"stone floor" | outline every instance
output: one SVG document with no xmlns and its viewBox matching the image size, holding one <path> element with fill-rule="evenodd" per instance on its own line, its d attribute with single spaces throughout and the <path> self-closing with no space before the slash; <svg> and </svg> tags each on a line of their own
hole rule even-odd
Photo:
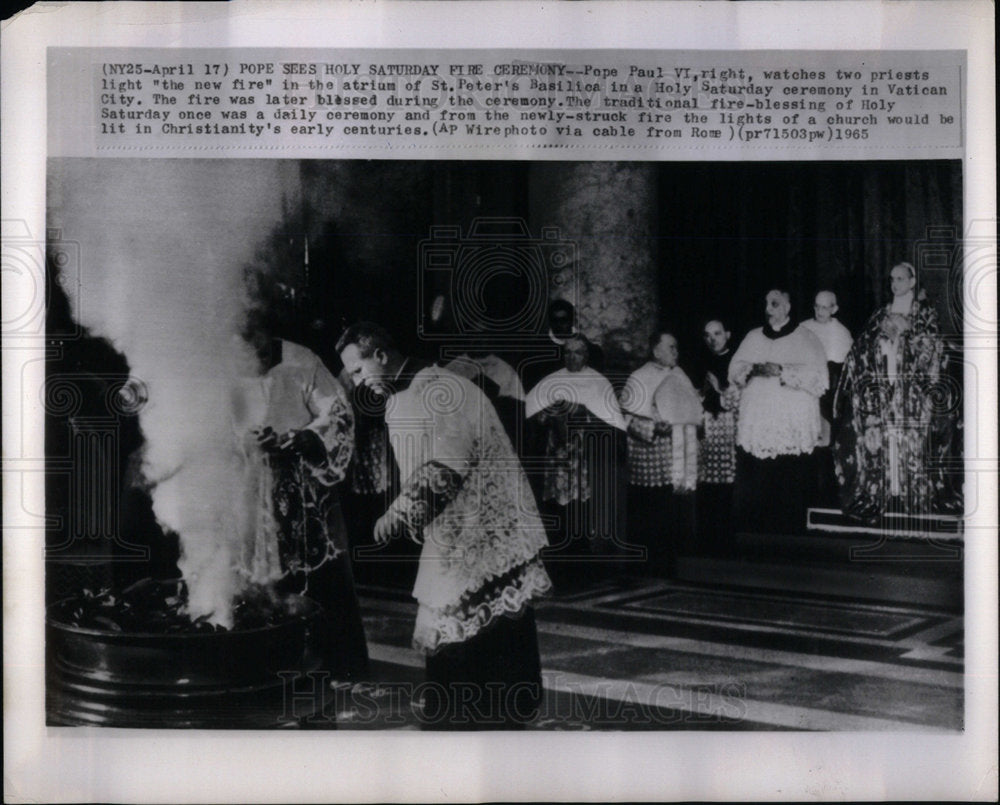
<svg viewBox="0 0 1000 805">
<path fill-rule="evenodd" d="M 623 562 L 593 578 L 596 565 L 550 567 L 558 582 L 554 592 L 536 607 L 545 696 L 538 716 L 528 727 L 537 730 L 667 730 L 962 731 L 964 715 L 962 552 L 944 556 L 944 546 L 930 541 L 881 545 L 893 555 L 860 558 L 850 551 L 857 540 L 818 536 L 758 539 L 743 534 L 735 543 L 740 555 L 679 557 L 672 580 L 650 576 L 648 565 Z M 159 707 L 129 715 L 129 723 L 115 721 L 102 700 L 72 713 L 53 695 L 49 724 L 117 723 L 121 726 L 203 726 L 251 729 L 420 729 L 434 718 L 423 710 L 424 660 L 410 645 L 416 606 L 409 594 L 415 567 L 355 564 L 372 667 L 370 678 L 353 683 L 339 682 L 317 672 L 291 672 L 265 696 L 251 692 L 210 712 L 198 709 L 197 723 L 164 717 Z"/>
<path fill-rule="evenodd" d="M 853 600 L 826 592 L 815 594 L 661 580 L 625 574 L 552 596 L 536 607 L 545 695 L 539 716 L 528 728 L 543 730 L 670 730 L 961 731 L 963 724 L 963 619 L 952 609 Z M 349 729 L 419 729 L 428 717 L 421 709 L 422 659 L 409 645 L 416 606 L 402 590 L 369 586 L 360 588 L 373 671 L 370 681 L 324 687 L 322 711 L 300 721 L 301 727 Z"/>
</svg>

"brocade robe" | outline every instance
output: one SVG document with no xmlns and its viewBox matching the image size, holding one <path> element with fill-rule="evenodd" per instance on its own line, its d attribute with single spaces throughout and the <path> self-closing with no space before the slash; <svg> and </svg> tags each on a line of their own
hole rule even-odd
<svg viewBox="0 0 1000 805">
<path fill-rule="evenodd" d="M 843 511 L 854 516 L 871 520 L 895 505 L 910 513 L 953 512 L 961 509 L 961 495 L 948 469 L 956 460 L 962 396 L 959 384 L 948 376 L 949 363 L 934 307 L 919 299 L 914 299 L 907 314 L 892 313 L 890 304 L 879 308 L 870 318 L 847 356 L 833 405 L 840 427 L 834 442 L 834 455 Z M 906 327 L 894 340 L 883 331 L 888 319 L 893 318 Z"/>
<path fill-rule="evenodd" d="M 344 389 L 315 354 L 301 345 L 282 340 L 282 360 L 262 376 L 243 380 L 236 409 L 237 428 L 244 432 L 247 482 L 245 487 L 253 497 L 246 506 L 254 538 L 244 544 L 240 565 L 253 581 L 263 582 L 287 575 L 303 578 L 346 549 L 347 545 L 337 486 L 344 479 L 353 454 L 353 413 Z M 266 455 L 257 448 L 252 430 L 270 426 L 279 435 L 292 430 L 308 429 L 318 436 L 324 448 L 323 461 L 314 465 L 301 456 Z"/>
</svg>

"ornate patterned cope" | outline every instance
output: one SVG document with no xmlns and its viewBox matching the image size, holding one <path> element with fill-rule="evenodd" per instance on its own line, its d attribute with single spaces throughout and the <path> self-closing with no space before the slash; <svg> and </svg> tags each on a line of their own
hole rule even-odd
<svg viewBox="0 0 1000 805">
<path fill-rule="evenodd" d="M 732 484 L 735 479 L 737 420 L 736 410 L 739 403 L 739 393 L 735 386 L 730 386 L 720 397 L 722 410 L 714 414 L 706 411 L 704 417 L 704 431 L 699 458 L 698 473 L 699 483 L 718 484 Z"/>
<path fill-rule="evenodd" d="M 825 354 L 819 340 L 805 328 L 799 327 L 776 339 L 766 337 L 763 328 L 754 329 L 747 335 L 734 355 L 729 369 L 729 381 L 743 387 L 739 408 L 738 445 L 752 455 L 761 458 L 812 453 L 820 434 L 819 398 L 828 386 L 828 372 Z M 765 363 L 775 363 L 781 366 L 780 376 L 754 375 L 754 366 Z"/>
<path fill-rule="evenodd" d="M 413 593 L 419 604 L 413 639 L 415 648 L 431 655 L 447 644 L 465 641 L 489 626 L 497 616 L 518 616 L 530 602 L 548 591 L 551 585 L 539 555 L 546 542 L 545 534 L 527 478 L 492 405 L 473 383 L 442 368 L 430 367 L 416 372 L 408 386 L 390 397 L 386 417 L 391 444 L 400 469 L 403 490 L 389 509 L 423 545 Z"/>
<path fill-rule="evenodd" d="M 855 342 L 845 362 L 833 407 L 840 425 L 833 447 L 844 512 L 864 519 L 875 518 L 895 504 L 910 513 L 961 511 L 962 499 L 956 482 L 949 477 L 949 465 L 960 459 L 961 396 L 958 382 L 948 383 L 949 362 L 935 309 L 924 301 L 914 300 L 908 316 L 892 313 L 887 305 L 874 313 Z M 885 322 L 891 317 L 906 327 L 894 340 L 884 333 Z"/>
<path fill-rule="evenodd" d="M 242 405 L 247 420 L 237 424 L 241 430 L 271 426 L 277 433 L 305 429 L 315 433 L 324 448 L 323 461 L 313 464 L 302 457 L 266 456 L 256 447 L 255 438 L 246 439 L 246 472 L 257 482 L 246 485 L 257 492 L 252 506 L 255 513 L 254 539 L 244 544 L 244 555 L 240 557 L 240 566 L 254 581 L 265 581 L 288 575 L 301 577 L 304 587 L 306 575 L 347 548 L 337 486 L 344 478 L 353 453 L 353 415 L 344 390 L 315 354 L 300 345 L 283 341 L 281 362 L 262 376 L 244 383 Z"/>
<path fill-rule="evenodd" d="M 525 414 L 539 425 L 544 436 L 544 471 L 542 499 L 565 506 L 575 501 L 582 502 L 591 500 L 594 487 L 603 488 L 616 471 L 615 431 L 625 432 L 627 427 L 610 381 L 589 366 L 577 372 L 562 369 L 545 376 L 529 393 L 526 400 Z"/>
<path fill-rule="evenodd" d="M 701 420 L 701 403 L 687 375 L 678 367 L 666 367 L 650 361 L 631 374 L 622 392 L 621 403 L 628 426 L 628 451 L 629 481 L 632 485 L 655 487 L 671 485 L 676 492 L 692 491 L 697 484 L 698 446 L 696 426 Z M 671 425 L 669 432 L 661 434 L 654 433 L 657 420 Z"/>
<path fill-rule="evenodd" d="M 609 471 L 596 466 L 602 457 L 597 450 L 600 440 L 594 437 L 606 427 L 602 421 L 591 415 L 587 409 L 580 405 L 567 404 L 548 407 L 538 415 L 545 428 L 545 470 L 543 486 L 543 500 L 557 503 L 564 506 L 573 501 L 589 501 L 592 494 L 592 472 Z"/>
</svg>

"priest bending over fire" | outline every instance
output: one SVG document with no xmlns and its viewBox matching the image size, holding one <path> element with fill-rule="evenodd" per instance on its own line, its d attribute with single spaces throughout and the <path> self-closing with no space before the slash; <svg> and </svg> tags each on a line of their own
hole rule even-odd
<svg viewBox="0 0 1000 805">
<path fill-rule="evenodd" d="M 351 378 L 387 397 L 386 422 L 401 481 L 401 492 L 375 526 L 374 539 L 380 543 L 401 535 L 422 543 L 420 562 L 413 594 L 418 604 L 413 644 L 426 655 L 426 681 L 422 723 L 429 728 L 466 729 L 510 729 L 520 727 L 535 715 L 541 696 L 540 661 L 532 603 L 551 586 L 539 555 L 547 540 L 531 489 L 505 430 L 487 397 L 467 378 L 401 355 L 388 333 L 376 324 L 359 323 L 346 330 L 336 347 Z"/>
<path fill-rule="evenodd" d="M 273 336 L 258 320 L 249 337 L 259 359 L 261 375 L 245 379 L 234 406 L 234 418 L 243 434 L 248 500 L 245 509 L 255 521 L 248 526 L 255 539 L 247 544 L 240 564 L 254 582 L 275 583 L 277 593 L 303 593 L 324 608 L 316 640 L 327 670 L 337 679 L 361 679 L 368 671 L 367 648 L 355 591 L 338 489 L 353 455 L 353 414 L 344 389 L 314 353 L 299 344 Z"/>
</svg>

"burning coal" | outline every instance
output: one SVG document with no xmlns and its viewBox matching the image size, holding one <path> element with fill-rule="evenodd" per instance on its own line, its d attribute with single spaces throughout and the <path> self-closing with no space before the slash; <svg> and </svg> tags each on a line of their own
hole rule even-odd
<svg viewBox="0 0 1000 805">
<path fill-rule="evenodd" d="M 257 529 L 258 478 L 248 468 L 242 435 L 234 425 L 234 399 L 238 399 L 241 380 L 257 372 L 254 354 L 239 335 L 247 316 L 242 267 L 253 256 L 255 244 L 281 219 L 283 201 L 299 193 L 296 164 L 266 160 L 186 160 L 66 159 L 49 162 L 49 227 L 61 229 L 62 239 L 79 242 L 81 288 L 67 288 L 76 319 L 96 336 L 107 338 L 126 358 L 133 374 L 147 386 L 149 399 L 139 416 L 146 443 L 142 471 L 152 486 L 154 512 L 161 525 L 179 534 L 181 549 L 180 569 L 188 588 L 188 614 L 229 628 L 233 621 L 233 603 L 255 574 L 267 573 L 253 558 Z"/>
</svg>

